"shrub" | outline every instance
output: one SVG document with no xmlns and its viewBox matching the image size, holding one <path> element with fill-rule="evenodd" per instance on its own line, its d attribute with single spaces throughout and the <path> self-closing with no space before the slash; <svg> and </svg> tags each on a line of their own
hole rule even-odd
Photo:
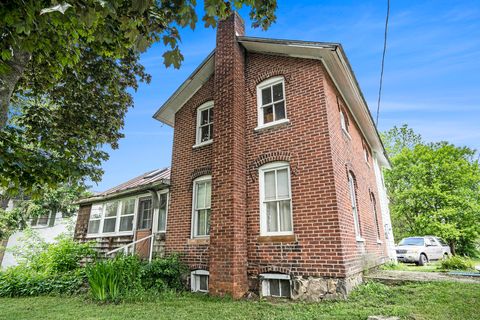
<svg viewBox="0 0 480 320">
<path fill-rule="evenodd" d="M 5 297 L 32 296 L 47 294 L 73 294 L 79 292 L 85 282 L 85 275 L 82 269 L 80 269 L 62 274 L 58 274 L 54 275 L 36 272 L 21 265 L 22 266 L 11 267 L 4 272 L 0 273 L 0 296 Z"/>
<path fill-rule="evenodd" d="M 33 269 L 39 272 L 45 272 L 49 274 L 59 274 L 72 271 L 77 269 L 81 266 L 80 263 L 85 259 L 93 259 L 96 253 L 95 251 L 90 243 L 79 243 L 71 239 L 64 238 L 59 240 L 57 243 L 51 244 L 43 251 L 39 253 L 31 259 L 30 264 Z"/>
<path fill-rule="evenodd" d="M 472 260 L 467 257 L 456 256 L 452 256 L 442 261 L 441 260 L 441 264 L 440 268 L 446 270 L 470 270 L 474 269 L 474 265 Z"/>
<path fill-rule="evenodd" d="M 188 270 L 185 264 L 181 262 L 178 255 L 171 255 L 167 257 L 154 259 L 151 263 L 145 265 L 142 271 L 142 286 L 146 289 L 153 289 L 157 291 L 162 291 L 167 288 L 179 291 L 184 290 L 184 284 L 182 279 Z"/>
<path fill-rule="evenodd" d="M 70 294 L 78 292 L 82 287 L 86 279 L 84 271 L 80 264 L 83 259 L 94 257 L 94 251 L 89 244 L 83 244 L 75 242 L 71 239 L 62 238 L 56 243 L 39 246 L 31 246 L 23 251 L 23 259 L 20 265 L 10 268 L 0 274 L 0 296 L 30 296 L 46 294 Z M 40 249 L 36 252 L 29 249 L 35 247 Z M 25 254 L 30 251 L 30 255 Z"/>
<path fill-rule="evenodd" d="M 181 262 L 178 256 L 173 255 L 168 257 L 155 259 L 150 263 L 143 262 L 136 256 L 118 256 L 111 260 L 101 261 L 91 265 L 86 268 L 86 272 L 92 295 L 94 299 L 104 302 L 107 301 L 116 302 L 122 299 L 128 298 L 136 300 L 141 299 L 147 294 L 152 295 L 165 292 L 169 290 L 179 291 L 184 288 L 182 278 L 187 270 L 186 266 Z"/>
</svg>

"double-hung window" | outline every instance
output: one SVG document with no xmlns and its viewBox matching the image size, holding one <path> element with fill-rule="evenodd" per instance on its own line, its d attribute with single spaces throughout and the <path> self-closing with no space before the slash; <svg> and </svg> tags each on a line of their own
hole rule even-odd
<svg viewBox="0 0 480 320">
<path fill-rule="evenodd" d="M 286 105 L 285 100 L 285 92 L 284 77 L 274 77 L 263 82 L 257 86 L 258 121 L 258 126 L 261 127 L 287 121 Z"/>
<path fill-rule="evenodd" d="M 260 193 L 260 209 L 261 235 L 289 235 L 293 234 L 291 195 L 290 178 L 290 168 L 288 163 L 282 162 L 275 162 L 262 166 L 259 171 Z"/>
<path fill-rule="evenodd" d="M 34 227 L 47 226 L 49 223 L 49 219 L 50 215 L 48 214 L 44 214 L 46 215 L 41 215 L 33 218 L 31 222 L 31 226 Z"/>
<path fill-rule="evenodd" d="M 152 201 L 151 197 L 147 197 L 149 198 L 143 198 L 139 199 L 138 221 L 138 229 L 141 230 L 150 229 L 152 226 L 153 216 L 153 212 Z"/>
<path fill-rule="evenodd" d="M 361 233 L 359 217 L 357 203 L 356 197 L 356 193 L 355 180 L 352 173 L 348 171 L 348 181 L 349 189 L 351 204 L 351 208 L 354 220 L 354 227 L 357 240 L 363 240 L 361 237 Z"/>
<path fill-rule="evenodd" d="M 91 208 L 89 224 L 88 225 L 88 229 L 87 233 L 90 234 L 96 234 L 100 233 L 100 226 L 103 214 L 103 204 L 93 204 Z"/>
<path fill-rule="evenodd" d="M 193 189 L 193 206 L 192 229 L 192 237 L 204 237 L 209 236 L 210 232 L 210 225 L 211 203 L 211 176 L 205 176 L 195 179 Z"/>
<path fill-rule="evenodd" d="M 213 141 L 213 101 L 209 101 L 200 106 L 197 110 L 197 114 L 196 145 L 200 145 L 209 143 Z"/>
<path fill-rule="evenodd" d="M 168 207 L 168 193 L 161 193 L 159 196 L 159 206 L 158 223 L 157 228 L 159 232 L 165 232 L 166 230 L 167 209 Z"/>
<path fill-rule="evenodd" d="M 112 201 L 114 202 L 109 202 L 105 204 L 105 216 L 103 224 L 103 233 L 110 233 L 115 232 L 116 228 L 117 215 L 118 211 L 118 201 Z"/>
<path fill-rule="evenodd" d="M 135 210 L 135 206 L 136 200 L 135 198 L 131 198 L 122 201 L 122 205 L 119 230 L 120 232 L 127 231 L 132 231 L 133 229 L 133 225 Z"/>
<path fill-rule="evenodd" d="M 371 200 L 374 217 L 374 221 L 375 223 L 377 240 L 380 240 L 380 228 L 378 219 L 377 206 L 375 197 L 373 193 L 371 193 Z"/>
</svg>

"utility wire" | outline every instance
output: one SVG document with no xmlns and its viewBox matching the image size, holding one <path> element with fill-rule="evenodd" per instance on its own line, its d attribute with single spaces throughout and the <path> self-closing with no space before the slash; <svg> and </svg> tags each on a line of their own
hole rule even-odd
<svg viewBox="0 0 480 320">
<path fill-rule="evenodd" d="M 390 0 L 387 0 L 387 9 L 385 25 L 384 40 L 383 53 L 382 55 L 381 70 L 379 88 L 378 98 L 377 105 L 376 122 L 376 126 L 378 126 L 379 116 L 381 98 L 383 79 L 385 58 L 387 46 L 387 42 L 388 26 L 390 10 Z"/>
</svg>

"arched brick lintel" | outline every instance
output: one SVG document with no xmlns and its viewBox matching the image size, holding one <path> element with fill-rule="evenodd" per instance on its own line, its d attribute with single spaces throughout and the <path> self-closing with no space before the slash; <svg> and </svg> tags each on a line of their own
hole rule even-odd
<svg viewBox="0 0 480 320">
<path fill-rule="evenodd" d="M 297 167 L 294 163 L 294 160 L 290 152 L 286 151 L 271 151 L 262 154 L 250 163 L 248 170 L 250 175 L 251 181 L 256 181 L 258 174 L 258 169 L 262 166 L 269 163 L 278 161 L 282 161 L 290 163 L 290 168 L 292 176 L 297 174 Z"/>
</svg>

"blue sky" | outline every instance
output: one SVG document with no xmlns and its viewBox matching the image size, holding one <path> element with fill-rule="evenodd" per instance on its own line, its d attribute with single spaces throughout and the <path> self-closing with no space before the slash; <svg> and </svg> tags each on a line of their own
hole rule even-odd
<svg viewBox="0 0 480 320">
<path fill-rule="evenodd" d="M 392 0 L 379 129 L 383 131 L 395 125 L 406 123 L 428 141 L 446 140 L 459 145 L 465 145 L 480 151 L 480 1 L 444 1 Z M 181 49 L 185 59 L 180 70 L 165 68 L 161 57 L 164 49 L 163 45 L 156 45 L 143 54 L 142 62 L 152 77 L 150 85 L 142 84 L 134 96 L 135 106 L 127 114 L 124 131 L 125 138 L 119 141 L 119 149 L 110 151 L 110 159 L 102 165 L 105 172 L 102 182 L 91 187 L 96 191 L 102 191 L 149 170 L 170 165 L 173 134 L 173 129 L 153 119 L 152 115 L 190 74 L 215 46 L 215 32 L 212 28 L 206 29 L 200 20 L 195 30 L 185 29 L 181 31 L 182 40 Z M 343 45 L 372 113 L 375 117 L 384 29 L 386 1 L 298 1 L 278 0 L 277 21 L 267 32 L 251 28 L 247 10 L 239 11 L 246 22 L 246 34 L 250 36 L 317 41 L 338 42 Z"/>
</svg>

